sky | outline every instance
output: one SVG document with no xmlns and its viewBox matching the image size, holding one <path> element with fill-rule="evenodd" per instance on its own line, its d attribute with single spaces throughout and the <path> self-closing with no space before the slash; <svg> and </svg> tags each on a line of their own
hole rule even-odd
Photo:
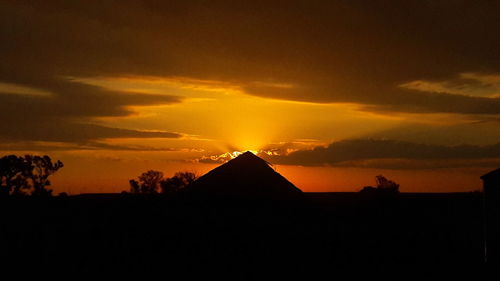
<svg viewBox="0 0 500 281">
<path fill-rule="evenodd" d="M 405 192 L 454 192 L 479 190 L 482 184 L 478 176 L 500 166 L 500 23 L 500 1 L 160 1 L 0 1 L 0 14 L 0 149 L 3 155 L 46 154 L 66 164 L 53 178 L 54 191 L 74 194 L 90 192 L 118 192 L 128 189 L 128 180 L 149 169 L 160 170 L 168 177 L 181 170 L 193 171 L 201 175 L 242 151 L 252 150 L 275 166 L 276 170 L 305 191 L 358 191 L 364 186 L 374 184 L 374 176 L 381 174 L 399 183 Z"/>
</svg>

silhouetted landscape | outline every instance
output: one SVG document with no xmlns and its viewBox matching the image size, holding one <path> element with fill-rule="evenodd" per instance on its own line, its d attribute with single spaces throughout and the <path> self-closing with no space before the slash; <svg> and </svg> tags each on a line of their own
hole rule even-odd
<svg viewBox="0 0 500 281">
<path fill-rule="evenodd" d="M 164 277 L 201 279 L 266 280 L 292 278 L 313 279 L 334 274 L 348 274 L 353 278 L 367 274 L 395 278 L 409 272 L 420 274 L 481 273 L 494 263 L 485 263 L 485 229 L 483 193 L 398 193 L 396 183 L 379 176 L 377 187 L 365 188 L 356 193 L 303 193 L 280 175 L 266 162 L 248 151 L 174 192 L 153 193 L 144 188 L 135 189 L 145 192 L 113 194 L 85 194 L 73 196 L 11 196 L 2 198 L 0 206 L 3 216 L 1 238 L 4 243 L 2 254 L 4 270 L 24 278 L 35 276 L 73 276 L 84 279 L 103 274 L 118 276 L 137 274 L 144 276 L 159 274 Z M 159 176 L 150 172 L 153 176 L 159 186 Z"/>
<path fill-rule="evenodd" d="M 95 0 L 3 0 L 0 9 L 0 280 L 231 280 L 462 280 L 500 279 L 500 5 L 498 0 Z"/>
</svg>

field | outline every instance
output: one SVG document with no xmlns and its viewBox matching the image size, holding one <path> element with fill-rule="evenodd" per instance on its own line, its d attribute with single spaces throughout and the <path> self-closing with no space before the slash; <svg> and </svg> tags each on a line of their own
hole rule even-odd
<svg viewBox="0 0 500 281">
<path fill-rule="evenodd" d="M 1 236 L 4 271 L 10 271 L 23 278 L 33 274 L 40 276 L 72 276 L 76 279 L 87 279 L 98 274 L 111 274 L 115 276 L 138 274 L 144 277 L 153 274 L 200 279 L 228 278 L 234 280 L 264 280 L 289 277 L 301 277 L 305 278 L 343 272 L 352 275 L 369 273 L 374 275 L 395 276 L 401 272 L 478 272 L 484 270 L 483 214 L 481 193 L 431 194 L 403 194 L 393 197 L 379 197 L 357 193 L 306 193 L 303 202 L 288 202 L 226 198 L 193 198 L 181 195 L 168 197 L 156 196 L 137 196 L 128 194 L 93 194 L 42 199 L 32 198 L 6 198 L 0 205 L 2 215 Z"/>
</svg>

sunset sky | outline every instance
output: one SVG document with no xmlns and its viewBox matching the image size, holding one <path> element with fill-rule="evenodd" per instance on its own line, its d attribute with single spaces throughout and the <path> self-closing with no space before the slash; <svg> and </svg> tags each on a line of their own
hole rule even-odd
<svg viewBox="0 0 500 281">
<path fill-rule="evenodd" d="M 401 184 L 401 191 L 438 192 L 479 190 L 481 186 L 479 176 L 500 166 L 500 1 L 127 1 L 0 1 L 0 147 L 3 155 L 46 154 L 66 164 L 52 180 L 55 192 L 118 192 L 128 189 L 128 180 L 149 169 L 160 170 L 168 177 L 181 169 L 203 174 L 231 157 L 230 152 L 251 150 L 275 165 L 276 170 L 305 191 L 357 191 L 366 185 L 374 185 L 374 176 L 381 174 Z"/>
</svg>

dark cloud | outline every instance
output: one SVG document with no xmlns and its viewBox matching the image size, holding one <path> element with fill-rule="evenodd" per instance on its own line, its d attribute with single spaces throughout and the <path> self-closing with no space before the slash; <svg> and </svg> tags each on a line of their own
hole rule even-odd
<svg viewBox="0 0 500 281">
<path fill-rule="evenodd" d="M 148 132 L 100 126 L 88 123 L 97 117 L 128 116 L 134 112 L 128 108 L 132 106 L 140 106 L 170 104 L 181 102 L 182 98 L 171 95 L 166 95 L 111 91 L 100 87 L 88 85 L 55 76 L 28 80 L 20 75 L 21 80 L 26 82 L 21 85 L 28 85 L 34 89 L 48 94 L 40 95 L 12 93 L 0 91 L 0 139 L 6 139 L 12 141 L 45 141 L 68 142 L 85 142 L 91 140 L 107 138 L 179 138 L 180 134 L 167 132 Z M 18 79 L 4 81 L 19 83 Z"/>
<path fill-rule="evenodd" d="M 0 150 L 3 151 L 61 151 L 88 150 L 102 150 L 129 151 L 153 151 L 160 152 L 183 151 L 187 149 L 166 148 L 146 146 L 128 145 L 118 145 L 101 142 L 82 142 L 74 144 L 70 143 L 29 141 L 22 141 L 24 142 L 12 143 L 6 143 L 0 144 Z"/>
<path fill-rule="evenodd" d="M 179 102 L 179 98 L 171 96 L 131 93 L 119 93 L 85 85 L 75 85 L 78 83 L 63 83 L 71 86 L 64 87 L 60 92 L 55 92 L 54 96 L 19 95 L 19 94 L 0 93 L 0 139 L 12 141 L 40 141 L 71 142 L 75 143 L 108 138 L 179 138 L 181 134 L 168 132 L 153 132 L 107 127 L 89 123 L 96 117 L 121 116 L 126 116 L 132 113 L 127 107 L 133 105 L 150 105 L 167 104 Z M 47 90 L 54 90 L 51 88 L 43 88 Z"/>
<path fill-rule="evenodd" d="M 228 81 L 241 86 L 248 94 L 281 99 L 326 103 L 345 102 L 361 104 L 366 111 L 435 112 L 473 114 L 500 114 L 500 99 L 403 89 L 399 85 L 419 80 L 437 81 L 451 79 L 464 72 L 490 74 L 500 73 L 500 38 L 497 34 L 499 26 L 500 1 L 401 1 L 219 1 L 35 1 L 17 2 L 3 1 L 0 5 L 0 81 L 19 84 L 52 91 L 61 107 L 51 109 L 62 116 L 92 116 L 127 115 L 126 105 L 148 104 L 179 101 L 173 97 L 102 94 L 101 90 L 66 81 L 60 77 L 82 77 L 132 75 L 177 76 Z M 29 99 L 34 108 L 48 102 L 41 99 Z M 294 87 L 276 87 L 284 83 Z M 9 101 L 13 97 L 1 96 Z"/>
<path fill-rule="evenodd" d="M 250 86 L 244 88 L 248 93 L 264 97 L 270 97 L 280 99 L 289 99 L 299 101 L 326 103 L 338 102 L 345 103 L 356 103 L 360 105 L 363 110 L 382 113 L 387 112 L 430 113 L 449 113 L 472 114 L 500 114 L 500 98 L 477 97 L 464 95 L 453 94 L 434 92 L 419 92 L 414 90 L 404 89 L 398 90 L 395 86 L 391 88 L 389 86 L 373 88 L 369 86 L 355 85 L 344 90 L 337 91 L 334 85 L 330 87 L 323 87 L 315 85 L 303 85 L 298 88 L 281 88 Z M 312 95 L 305 95 L 305 93 L 315 93 Z"/>
<path fill-rule="evenodd" d="M 177 133 L 154 131 L 143 131 L 126 129 L 114 128 L 91 124 L 86 124 L 67 122 L 62 121 L 54 123 L 41 121 L 34 124 L 12 128 L 7 125 L 0 125 L 0 129 L 9 130 L 9 134 L 1 137 L 5 140 L 16 141 L 20 140 L 33 141 L 70 142 L 75 143 L 84 143 L 93 140 L 112 138 L 178 138 L 182 136 Z"/>
<path fill-rule="evenodd" d="M 394 159 L 374 159 L 350 161 L 343 162 L 332 166 L 377 169 L 404 170 L 419 170 L 461 168 L 483 168 L 496 169 L 500 164 L 500 158 L 493 158 L 489 159 L 451 159 L 441 160 L 437 159 L 427 160 Z"/>
<path fill-rule="evenodd" d="M 290 153 L 286 155 L 278 155 L 270 156 L 264 154 L 260 155 L 270 162 L 274 164 L 301 165 L 306 166 L 320 166 L 324 165 L 341 166 L 375 167 L 382 168 L 392 168 L 396 169 L 400 168 L 433 167 L 443 167 L 466 166 L 475 165 L 473 161 L 481 160 L 489 165 L 495 164 L 500 165 L 500 144 L 485 146 L 463 145 L 455 146 L 433 145 L 419 144 L 408 142 L 385 140 L 347 140 L 332 143 L 326 147 L 317 147 L 311 150 L 301 150 Z"/>
<path fill-rule="evenodd" d="M 432 144 L 437 145 L 457 145 L 468 144 L 481 146 L 488 145 L 492 145 L 500 142 L 500 130 L 496 129 L 500 124 L 498 120 L 492 119 L 490 120 L 477 122 L 470 120 L 465 120 L 456 124 L 435 124 L 409 123 L 388 129 L 367 134 L 364 138 L 381 139 L 386 139 L 418 143 Z"/>
<path fill-rule="evenodd" d="M 185 149 L 163 147 L 165 148 L 159 147 L 155 147 L 139 145 L 119 145 L 109 144 L 101 142 L 91 142 L 86 144 L 86 147 L 90 150 L 106 149 L 107 150 L 130 151 L 146 151 L 167 152 L 178 151 L 182 151 Z"/>
<path fill-rule="evenodd" d="M 0 92 L 0 117 L 4 120 L 9 119 L 13 121 L 30 119 L 39 119 L 40 115 L 46 118 L 81 118 L 119 116 L 127 116 L 133 112 L 126 106 L 139 105 L 156 105 L 178 103 L 181 99 L 175 96 L 132 93 L 121 93 L 112 91 L 104 90 L 98 87 L 83 85 L 71 85 L 79 83 L 66 83 L 65 87 L 52 96 L 40 96 L 24 95 L 5 93 Z M 48 87 L 43 90 L 51 90 Z"/>
</svg>

